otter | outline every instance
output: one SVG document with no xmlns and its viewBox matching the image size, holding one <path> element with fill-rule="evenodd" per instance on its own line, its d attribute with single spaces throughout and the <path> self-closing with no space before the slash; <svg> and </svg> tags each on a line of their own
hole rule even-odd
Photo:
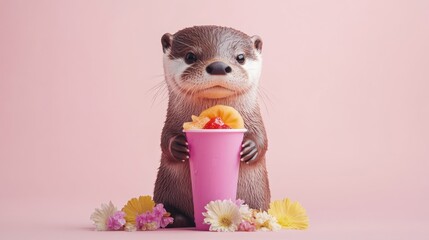
<svg viewBox="0 0 429 240">
<path fill-rule="evenodd" d="M 167 114 L 161 137 L 161 146 L 162 154 L 154 190 L 154 198 L 155 202 L 163 203 L 168 212 L 174 217 L 174 223 L 169 227 L 188 227 L 195 226 L 193 215 L 193 205 L 189 162 L 189 152 L 182 126 L 184 122 L 191 121 L 191 115 L 198 115 L 205 109 L 220 104 L 234 107 L 242 115 L 247 131 L 243 140 L 237 192 L 237 198 L 244 200 L 251 208 L 267 210 L 270 200 L 270 192 L 266 164 L 265 154 L 267 150 L 267 137 L 260 111 L 258 100 L 258 88 L 262 62 L 261 54 L 262 46 L 262 39 L 256 35 L 251 37 L 242 32 L 232 28 L 216 26 L 195 26 L 180 30 L 173 35 L 168 33 L 164 34 L 161 39 L 163 58 L 164 73 L 169 95 Z"/>
</svg>

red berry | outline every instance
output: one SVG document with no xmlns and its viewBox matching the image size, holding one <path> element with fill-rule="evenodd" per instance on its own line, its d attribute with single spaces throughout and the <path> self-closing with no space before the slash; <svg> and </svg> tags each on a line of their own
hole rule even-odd
<svg viewBox="0 0 429 240">
<path fill-rule="evenodd" d="M 220 117 L 214 117 L 216 118 L 211 118 L 209 122 L 207 122 L 203 128 L 204 129 L 230 129 L 230 127 L 224 123 Z"/>
</svg>

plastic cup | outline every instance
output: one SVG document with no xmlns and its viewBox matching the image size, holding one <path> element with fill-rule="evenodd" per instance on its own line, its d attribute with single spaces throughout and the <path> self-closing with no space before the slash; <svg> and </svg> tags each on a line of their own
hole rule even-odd
<svg viewBox="0 0 429 240">
<path fill-rule="evenodd" d="M 190 157 L 189 161 L 190 165 L 193 198 L 194 212 L 194 218 L 197 230 L 209 230 L 209 225 L 203 223 L 204 218 L 202 213 L 206 211 L 204 207 L 211 201 L 229 199 L 236 200 L 238 178 L 240 162 L 240 152 L 243 139 L 246 129 L 198 129 L 196 130 L 185 130 L 190 153 Z"/>
</svg>

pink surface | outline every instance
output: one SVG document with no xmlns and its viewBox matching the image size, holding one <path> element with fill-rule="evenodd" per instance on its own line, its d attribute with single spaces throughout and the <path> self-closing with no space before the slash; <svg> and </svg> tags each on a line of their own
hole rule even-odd
<svg viewBox="0 0 429 240">
<path fill-rule="evenodd" d="M 235 200 L 237 195 L 237 187 L 240 164 L 240 152 L 245 130 L 232 129 L 234 130 L 192 130 L 186 131 L 186 137 L 189 145 L 190 157 L 189 161 L 190 167 L 194 208 L 194 216 L 197 230 L 209 230 L 209 226 L 204 223 L 204 218 L 202 214 L 205 210 L 205 206 L 211 201 L 228 199 Z"/>
<path fill-rule="evenodd" d="M 288 197 L 299 201 L 308 211 L 311 226 L 308 231 L 282 231 L 278 233 L 222 234 L 224 238 L 323 239 L 427 239 L 429 220 L 429 123 L 429 1 L 254 1 L 95 1 L 10 1 L 0 0 L 0 239 L 20 239 L 40 237 L 44 239 L 139 239 L 146 237 L 160 239 L 218 238 L 218 234 L 192 232 L 187 230 L 145 233 L 101 233 L 92 231 L 89 215 L 102 202 L 112 201 L 121 207 L 129 198 L 152 192 L 160 156 L 160 134 L 166 112 L 166 90 L 161 89 L 153 103 L 152 98 L 158 90 L 150 90 L 162 80 L 162 54 L 160 39 L 165 32 L 171 33 L 188 26 L 203 24 L 225 25 L 240 29 L 250 35 L 257 34 L 264 40 L 262 80 L 263 114 L 269 138 L 267 161 L 273 199 Z"/>
</svg>

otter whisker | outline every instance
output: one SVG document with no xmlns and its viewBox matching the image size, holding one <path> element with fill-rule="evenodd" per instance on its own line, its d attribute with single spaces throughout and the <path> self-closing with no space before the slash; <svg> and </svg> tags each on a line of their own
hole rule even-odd
<svg viewBox="0 0 429 240">
<path fill-rule="evenodd" d="M 273 102 L 270 97 L 270 95 L 273 96 L 272 94 L 268 93 L 268 90 L 262 86 L 259 86 L 261 91 L 266 99 L 272 104 L 273 104 Z"/>
<path fill-rule="evenodd" d="M 156 74 L 158 75 L 154 75 L 150 76 L 150 79 L 158 78 L 163 77 L 166 75 L 164 74 Z"/>
<path fill-rule="evenodd" d="M 268 106 L 266 102 L 266 100 L 270 102 L 272 105 L 272 102 L 270 98 L 266 92 L 266 90 L 261 86 L 260 86 L 257 88 L 258 92 L 259 97 L 260 95 L 260 99 L 261 99 L 265 109 L 266 112 L 269 116 L 269 110 Z"/>
<path fill-rule="evenodd" d="M 261 98 L 259 98 L 262 102 L 266 112 L 267 112 L 268 115 L 269 113 L 268 108 L 266 103 L 265 100 L 265 99 L 259 88 L 258 87 L 257 93 L 258 91 L 258 96 Z"/>
<path fill-rule="evenodd" d="M 159 82 L 149 89 L 147 91 L 148 93 L 161 87 L 161 86 L 166 84 L 165 81 L 166 80 L 163 80 Z"/>
<path fill-rule="evenodd" d="M 160 83 L 156 85 L 158 86 L 153 90 L 157 89 L 156 90 L 156 91 L 152 98 L 152 101 L 151 106 L 152 108 L 154 104 L 158 98 L 161 93 L 165 92 L 165 91 L 167 88 L 165 82 Z"/>
</svg>

